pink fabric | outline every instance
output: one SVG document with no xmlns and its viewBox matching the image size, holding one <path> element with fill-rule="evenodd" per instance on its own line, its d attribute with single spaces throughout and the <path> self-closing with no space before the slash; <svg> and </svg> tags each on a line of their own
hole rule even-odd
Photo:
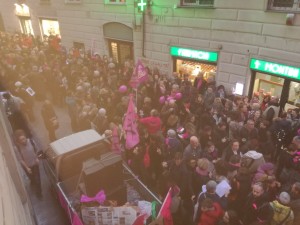
<svg viewBox="0 0 300 225">
<path fill-rule="evenodd" d="M 139 120 L 140 122 L 141 123 L 145 125 L 149 134 L 154 134 L 161 130 L 161 119 L 159 117 L 155 117 L 151 116 L 149 117 L 143 118 Z"/>
<path fill-rule="evenodd" d="M 102 190 L 98 192 L 95 197 L 89 197 L 85 195 L 82 195 L 80 201 L 81 202 L 89 202 L 96 201 L 100 204 L 101 204 L 106 200 L 106 196 L 103 190 Z"/>
<path fill-rule="evenodd" d="M 128 149 L 130 149 L 137 145 L 140 141 L 136 121 L 137 116 L 135 112 L 135 109 L 133 101 L 133 97 L 131 94 L 128 106 L 128 109 L 125 118 L 123 126 L 123 128 L 126 134 L 126 140 L 125 147 Z"/>
<path fill-rule="evenodd" d="M 137 64 L 135 68 L 135 73 L 137 74 L 139 83 L 140 84 L 147 81 L 148 79 L 148 72 L 147 70 L 142 63 L 141 60 L 138 60 Z"/>
<path fill-rule="evenodd" d="M 168 192 L 161 208 L 158 214 L 158 217 L 162 217 L 164 222 L 164 225 L 173 225 L 173 221 L 171 211 L 170 209 L 172 201 L 172 197 L 171 193 L 172 189 L 170 188 Z"/>
<path fill-rule="evenodd" d="M 137 65 L 136 63 L 135 69 L 132 75 L 130 82 L 130 86 L 133 88 L 137 88 L 139 84 L 140 84 L 147 81 L 148 79 L 148 72 L 147 70 L 142 63 L 141 60 L 138 60 Z"/>
<path fill-rule="evenodd" d="M 73 216 L 72 221 L 72 225 L 84 225 L 81 220 L 77 213 L 74 213 Z"/>
</svg>

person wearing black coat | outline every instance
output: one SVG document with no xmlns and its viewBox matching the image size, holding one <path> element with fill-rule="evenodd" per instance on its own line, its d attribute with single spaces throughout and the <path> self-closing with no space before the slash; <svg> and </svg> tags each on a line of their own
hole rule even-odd
<svg viewBox="0 0 300 225">
<path fill-rule="evenodd" d="M 55 132 L 58 127 L 58 124 L 57 125 L 54 123 L 59 123 L 57 121 L 57 117 L 53 107 L 49 100 L 45 100 L 41 110 L 42 117 L 44 122 L 44 124 L 48 132 L 50 142 L 54 141 L 56 140 L 56 136 Z M 55 121 L 57 122 L 54 122 Z"/>
<path fill-rule="evenodd" d="M 242 214 L 243 216 L 242 220 L 245 225 L 247 225 L 251 224 L 256 221 L 258 217 L 267 205 L 269 205 L 269 198 L 266 193 L 264 184 L 260 182 L 256 182 L 252 187 L 252 191 L 248 196 L 245 203 Z M 270 212 L 270 215 L 265 215 L 264 218 L 269 218 L 266 220 L 270 221 L 273 215 Z"/>
</svg>

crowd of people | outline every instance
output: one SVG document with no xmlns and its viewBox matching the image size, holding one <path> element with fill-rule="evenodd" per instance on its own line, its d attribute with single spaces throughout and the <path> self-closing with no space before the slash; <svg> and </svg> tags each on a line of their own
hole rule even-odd
<svg viewBox="0 0 300 225">
<path fill-rule="evenodd" d="M 130 88 L 130 81 L 135 65 L 131 59 L 126 60 L 122 65 L 107 56 L 101 56 L 95 52 L 72 48 L 68 51 L 60 45 L 59 38 L 49 37 L 43 40 L 22 34 L 9 34 L 1 32 L 0 37 L 0 83 L 5 109 L 13 130 L 23 129 L 28 137 L 32 136 L 27 122 L 34 120 L 34 105 L 36 101 L 43 101 L 41 114 L 51 142 L 56 139 L 56 131 L 59 126 L 59 119 L 55 112 L 55 107 L 65 107 L 68 111 L 73 133 L 92 128 L 109 139 L 118 138 L 125 161 L 140 179 L 163 200 L 170 189 L 172 193 L 172 203 L 170 208 L 174 225 L 252 225 L 256 224 L 285 225 L 296 225 L 300 218 L 300 117 L 298 107 L 285 111 L 280 108 L 278 97 L 263 92 L 255 93 L 252 97 L 234 95 L 228 92 L 223 85 L 219 85 L 212 79 L 206 80 L 202 71 L 191 82 L 189 75 L 182 71 L 168 76 L 161 74 L 156 69 L 152 70 L 148 69 L 148 81 L 140 84 L 136 91 Z M 130 149 L 125 149 L 126 133 L 121 127 L 128 107 L 129 97 L 133 92 L 136 107 L 139 139 L 140 143 Z M 117 135 L 111 135 L 117 129 Z"/>
</svg>

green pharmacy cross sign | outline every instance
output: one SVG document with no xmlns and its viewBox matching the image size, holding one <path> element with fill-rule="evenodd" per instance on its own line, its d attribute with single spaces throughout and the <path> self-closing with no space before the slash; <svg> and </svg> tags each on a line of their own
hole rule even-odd
<svg viewBox="0 0 300 225">
<path fill-rule="evenodd" d="M 195 60 L 200 60 L 212 62 L 217 62 L 218 58 L 218 53 L 216 52 L 210 52 L 198 50 L 184 48 L 174 47 L 176 46 L 171 46 L 170 51 L 170 53 L 172 56 L 179 57 L 187 58 Z"/>
<path fill-rule="evenodd" d="M 144 11 L 147 6 L 147 1 L 149 0 L 138 0 L 137 7 L 138 5 L 138 10 L 142 12 L 144 12 Z"/>
<path fill-rule="evenodd" d="M 259 59 L 252 58 L 250 62 L 250 69 L 252 69 L 258 71 L 264 72 L 276 75 L 283 77 L 297 79 L 295 80 L 300 80 L 300 68 L 293 67 L 281 64 L 279 64 L 262 60 L 257 60 Z"/>
</svg>

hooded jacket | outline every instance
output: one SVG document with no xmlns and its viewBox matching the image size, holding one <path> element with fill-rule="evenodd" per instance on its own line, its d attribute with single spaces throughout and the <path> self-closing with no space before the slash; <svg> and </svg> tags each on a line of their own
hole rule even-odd
<svg viewBox="0 0 300 225">
<path fill-rule="evenodd" d="M 291 208 L 280 203 L 277 200 L 270 203 L 270 204 L 273 209 L 274 213 L 271 223 L 271 225 L 280 225 L 278 224 L 285 225 L 293 225 L 294 220 L 294 216 L 293 212 Z M 283 223 L 281 222 L 285 220 L 285 222 Z"/>
</svg>

